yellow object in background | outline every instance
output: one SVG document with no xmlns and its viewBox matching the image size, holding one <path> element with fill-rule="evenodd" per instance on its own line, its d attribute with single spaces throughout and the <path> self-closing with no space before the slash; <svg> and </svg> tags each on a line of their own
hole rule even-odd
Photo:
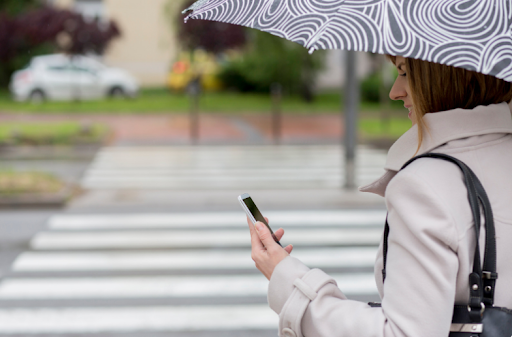
<svg viewBox="0 0 512 337">
<path fill-rule="evenodd" d="M 218 76 L 220 70 L 220 66 L 216 59 L 215 55 L 206 52 L 202 50 L 197 50 L 190 53 L 182 52 L 178 59 L 173 65 L 168 77 L 168 85 L 171 90 L 180 91 L 185 90 L 190 82 L 199 76 L 202 89 L 206 91 L 214 91 L 222 89 L 223 85 Z"/>
</svg>

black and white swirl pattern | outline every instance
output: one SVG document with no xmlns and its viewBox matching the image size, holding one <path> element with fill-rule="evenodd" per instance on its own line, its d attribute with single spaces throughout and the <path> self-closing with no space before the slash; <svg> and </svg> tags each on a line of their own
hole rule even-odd
<svg viewBox="0 0 512 337">
<path fill-rule="evenodd" d="M 371 20 L 360 11 L 348 8 L 344 8 L 330 18 L 328 23 L 316 34 L 316 38 L 309 43 L 308 47 L 318 49 L 342 49 L 377 52 L 380 50 L 381 42 L 381 36 L 379 32 L 379 27 L 375 25 L 375 22 Z"/>
<path fill-rule="evenodd" d="M 468 69 L 495 76 L 512 82 L 512 0 L 307 0 L 199 0 L 187 10 L 193 12 L 186 18 L 201 19 L 233 23 L 262 30 L 298 43 L 311 50 L 326 49 L 342 49 L 375 52 L 415 58 Z"/>
<path fill-rule="evenodd" d="M 267 1 L 266 6 L 259 16 L 254 18 L 253 25 L 252 23 L 251 27 L 264 31 L 276 30 L 279 31 L 282 25 L 294 18 L 287 9 L 286 3 L 284 2 Z"/>
<path fill-rule="evenodd" d="M 449 42 L 442 44 L 440 44 L 432 49 L 429 56 L 427 59 L 436 63 L 455 66 L 456 65 L 472 71 L 480 71 L 481 68 L 480 63 L 480 55 L 482 55 L 483 49 L 481 45 L 477 43 L 465 42 L 466 43 L 456 42 Z"/>
</svg>

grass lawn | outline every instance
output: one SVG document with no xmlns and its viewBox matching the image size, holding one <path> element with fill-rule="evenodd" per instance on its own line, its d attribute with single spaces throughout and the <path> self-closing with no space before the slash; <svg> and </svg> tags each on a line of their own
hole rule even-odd
<svg viewBox="0 0 512 337">
<path fill-rule="evenodd" d="M 136 99 L 108 99 L 97 101 L 69 102 L 46 102 L 39 104 L 13 102 L 8 92 L 0 90 L 0 112 L 7 113 L 27 112 L 56 113 L 172 113 L 188 112 L 190 105 L 190 99 L 186 94 L 171 93 L 166 89 L 148 89 L 142 90 Z M 244 112 L 268 112 L 272 107 L 271 96 L 264 94 L 219 92 L 217 93 L 204 93 L 200 99 L 200 111 L 207 112 L 237 113 Z M 298 96 L 284 96 L 282 103 L 282 111 L 298 113 L 336 113 L 341 110 L 340 93 L 320 93 L 313 103 L 306 103 Z M 377 103 L 361 103 L 361 110 L 368 111 L 378 111 L 380 107 Z M 402 103 L 392 102 L 391 109 L 403 109 Z"/>
<path fill-rule="evenodd" d="M 108 132 L 108 128 L 104 125 L 97 124 L 91 125 L 82 125 L 77 122 L 32 123 L 20 122 L 9 122 L 0 124 L 0 145 L 72 145 L 94 143 L 101 142 L 106 136 Z"/>
<path fill-rule="evenodd" d="M 361 136 L 365 139 L 381 139 L 385 138 L 390 139 L 397 139 L 404 133 L 411 128 L 411 121 L 407 117 L 403 118 L 395 117 L 389 118 L 384 124 L 382 120 L 374 117 L 370 117 L 368 118 L 361 118 L 359 122 L 359 128 Z"/>
<path fill-rule="evenodd" d="M 36 172 L 17 172 L 4 170 L 0 170 L 0 196 L 11 196 L 23 194 L 34 194 L 55 193 L 60 191 L 65 186 L 64 183 L 54 176 L 46 173 Z"/>
</svg>

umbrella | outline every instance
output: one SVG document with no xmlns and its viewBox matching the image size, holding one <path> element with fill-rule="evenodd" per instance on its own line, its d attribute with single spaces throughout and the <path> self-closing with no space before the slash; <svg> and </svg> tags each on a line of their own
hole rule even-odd
<svg viewBox="0 0 512 337">
<path fill-rule="evenodd" d="M 303 0 L 199 0 L 183 12 L 193 11 L 184 19 L 201 19 L 231 23 L 262 30 L 300 44 L 312 51 L 322 49 L 341 49 L 403 56 L 467 69 L 496 77 L 512 82 L 512 6 L 509 0 Z"/>
</svg>

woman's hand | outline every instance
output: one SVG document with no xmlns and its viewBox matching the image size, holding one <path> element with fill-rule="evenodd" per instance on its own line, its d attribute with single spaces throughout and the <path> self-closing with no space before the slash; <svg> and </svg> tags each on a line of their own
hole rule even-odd
<svg viewBox="0 0 512 337">
<path fill-rule="evenodd" d="M 291 253 L 293 246 L 289 244 L 287 247 L 283 248 L 275 242 L 268 228 L 263 223 L 258 222 L 254 226 L 251 221 L 247 218 L 251 236 L 252 254 L 252 258 L 255 262 L 256 266 L 263 274 L 269 280 L 276 266 L 286 257 Z M 281 228 L 274 233 L 278 240 L 280 241 L 284 234 L 284 230 Z M 268 224 L 268 219 L 266 218 L 267 222 Z"/>
</svg>

